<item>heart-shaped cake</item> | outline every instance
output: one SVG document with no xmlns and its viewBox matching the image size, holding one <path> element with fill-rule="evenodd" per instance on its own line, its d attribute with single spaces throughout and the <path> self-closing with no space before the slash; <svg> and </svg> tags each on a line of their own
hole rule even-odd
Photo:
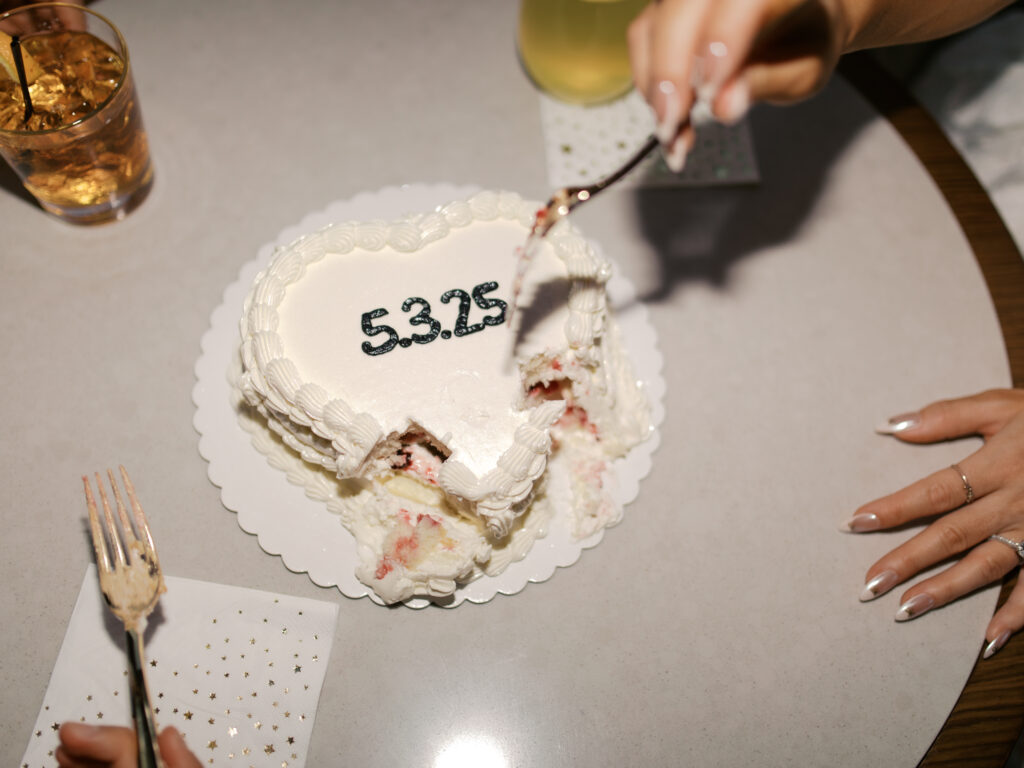
<svg viewBox="0 0 1024 768">
<path fill-rule="evenodd" d="M 568 222 L 560 223 L 542 243 L 531 264 L 511 324 L 508 304 L 516 268 L 515 254 L 528 233 L 537 207 L 511 192 L 486 192 L 396 221 L 338 222 L 278 249 L 247 295 L 240 326 L 242 371 L 236 383 L 246 400 L 293 451 L 336 477 L 352 507 L 341 519 L 360 543 L 360 578 L 388 603 L 419 595 L 443 597 L 459 584 L 508 560 L 494 555 L 517 537 L 542 535 L 543 524 L 528 517 L 543 517 L 543 480 L 552 451 L 569 451 L 580 520 L 600 520 L 602 468 L 649 434 L 648 408 L 607 311 L 605 288 L 610 266 Z"/>
</svg>

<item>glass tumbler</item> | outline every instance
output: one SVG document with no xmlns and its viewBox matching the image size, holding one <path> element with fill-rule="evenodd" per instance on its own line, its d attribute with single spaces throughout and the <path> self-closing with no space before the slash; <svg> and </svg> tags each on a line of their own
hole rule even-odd
<svg viewBox="0 0 1024 768">
<path fill-rule="evenodd" d="M 517 37 L 519 57 L 524 69 L 538 87 L 557 99 L 570 103 L 589 105 L 610 101 L 628 92 L 632 86 L 632 75 L 629 63 L 626 33 L 629 24 L 647 4 L 647 0 L 521 0 Z"/>
<path fill-rule="evenodd" d="M 131 70 L 127 46 L 119 30 L 103 16 L 79 5 L 60 3 L 36 3 L 0 15 L 0 64 L 0 153 L 44 209 L 71 223 L 91 224 L 121 219 L 144 199 L 152 185 L 153 171 L 145 130 Z"/>
</svg>

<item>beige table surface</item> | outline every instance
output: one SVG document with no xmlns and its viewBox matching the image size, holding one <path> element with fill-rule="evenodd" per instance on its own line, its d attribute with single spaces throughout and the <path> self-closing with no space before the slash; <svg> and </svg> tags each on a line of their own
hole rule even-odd
<svg viewBox="0 0 1024 768">
<path fill-rule="evenodd" d="M 578 224 L 612 256 L 646 299 L 665 354 L 666 418 L 653 470 L 622 524 L 572 567 L 516 595 L 455 609 L 389 610 L 318 587 L 261 550 L 222 506 L 197 449 L 191 394 L 200 339 L 224 288 L 265 241 L 335 199 L 404 182 L 448 182 L 547 195 L 537 99 L 514 58 L 512 2 L 180 2 L 164 4 L 101 0 L 94 7 L 119 23 L 129 40 L 158 170 L 151 199 L 124 223 L 93 230 L 73 229 L 38 212 L 3 172 L 0 304 L 2 518 L 0 676 L 0 764 L 15 765 L 23 752 L 91 552 L 85 536 L 79 474 L 120 461 L 129 465 L 150 516 L 165 568 L 172 574 L 340 602 L 340 617 L 308 765 L 428 766 L 454 738 L 475 734 L 496 743 L 510 765 L 914 766 L 950 711 L 976 657 L 996 596 L 991 589 L 905 625 L 893 622 L 900 590 L 866 606 L 856 600 L 868 565 L 914 529 L 868 537 L 843 535 L 838 528 L 858 504 L 963 457 L 974 443 L 910 448 L 872 434 L 879 420 L 938 398 L 1010 383 L 996 320 L 971 252 L 937 192 L 891 128 L 839 80 L 814 102 L 789 110 L 759 110 L 752 119 L 764 183 L 751 189 L 610 193 L 581 211 Z"/>
</svg>

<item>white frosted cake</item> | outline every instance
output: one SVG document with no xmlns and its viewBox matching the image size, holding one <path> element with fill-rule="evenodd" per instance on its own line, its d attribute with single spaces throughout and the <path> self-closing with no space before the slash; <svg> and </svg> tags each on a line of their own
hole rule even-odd
<svg viewBox="0 0 1024 768">
<path fill-rule="evenodd" d="M 516 253 L 530 229 L 537 206 L 507 192 L 483 192 L 398 221 L 347 222 L 330 225 L 278 249 L 247 295 L 241 320 L 241 368 L 236 383 L 241 396 L 283 443 L 336 487 L 319 492 L 357 540 L 360 564 L 356 575 L 387 603 L 421 596 L 442 599 L 464 583 L 483 574 L 494 574 L 525 554 L 555 513 L 573 515 L 576 536 L 584 537 L 616 521 L 619 513 L 603 488 L 609 464 L 649 435 L 649 402 L 633 373 L 605 298 L 610 265 L 565 221 L 552 230 L 533 259 L 510 327 L 508 316 Z M 571 479 L 571 509 L 555 510 L 546 490 L 547 473 L 557 463 Z"/>
</svg>

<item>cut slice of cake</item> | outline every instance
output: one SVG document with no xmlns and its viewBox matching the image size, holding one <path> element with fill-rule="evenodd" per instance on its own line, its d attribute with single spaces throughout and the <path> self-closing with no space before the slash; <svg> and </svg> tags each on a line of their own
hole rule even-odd
<svg viewBox="0 0 1024 768">
<path fill-rule="evenodd" d="M 533 260 L 511 328 L 505 322 L 515 269 L 514 253 L 528 232 L 536 206 L 508 192 L 482 192 L 397 221 L 340 222 L 279 247 L 248 293 L 240 323 L 242 369 L 236 383 L 245 400 L 283 441 L 305 460 L 350 485 L 351 511 L 343 521 L 361 545 L 359 577 L 388 602 L 417 595 L 442 596 L 479 574 L 493 572 L 495 556 L 515 537 L 543 535 L 543 526 L 525 519 L 544 504 L 542 490 L 554 434 L 588 454 L 584 464 L 596 478 L 606 465 L 649 434 L 648 407 L 607 310 L 605 287 L 610 265 L 565 221 L 551 232 Z M 582 429 L 586 440 L 566 440 L 565 432 Z M 588 491 L 575 494 L 580 504 L 594 506 Z"/>
</svg>

